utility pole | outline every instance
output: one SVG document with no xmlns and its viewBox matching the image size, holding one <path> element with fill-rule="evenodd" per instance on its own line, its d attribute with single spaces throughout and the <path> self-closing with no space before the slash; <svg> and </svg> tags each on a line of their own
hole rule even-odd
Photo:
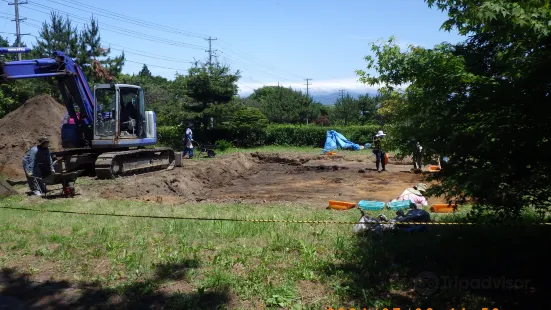
<svg viewBox="0 0 551 310">
<path fill-rule="evenodd" d="M 341 95 L 341 99 L 345 98 L 344 97 L 344 91 L 346 91 L 342 89 L 340 90 L 339 91 Z"/>
<path fill-rule="evenodd" d="M 305 81 L 306 79 L 306 89 L 307 97 L 309 97 L 309 85 L 310 87 L 309 81 L 313 79 L 310 78 L 306 78 Z M 307 113 L 306 120 L 306 125 L 309 125 L 309 116 Z M 307 104 L 309 103 L 307 100 Z"/>
<path fill-rule="evenodd" d="M 210 53 L 209 54 L 209 66 L 212 65 L 212 61 L 213 53 L 217 51 L 217 50 L 212 51 L 212 41 L 218 39 L 214 38 L 214 39 L 209 36 L 209 38 L 204 40 L 210 41 L 209 42 L 209 48 L 206 52 Z"/>
<path fill-rule="evenodd" d="M 25 20 L 27 19 L 25 18 L 19 18 L 19 5 L 26 4 L 28 3 L 26 2 L 19 2 L 19 0 L 14 0 L 14 2 L 12 3 L 7 3 L 10 5 L 14 5 L 15 11 L 15 19 L 11 21 L 16 21 L 16 39 L 17 47 L 20 47 L 21 41 L 21 36 L 25 35 L 29 35 L 27 34 L 21 34 L 20 31 L 20 21 Z M 21 53 L 18 53 L 18 60 L 21 61 L 22 59 Z"/>
<path fill-rule="evenodd" d="M 309 94 L 309 85 L 310 87 L 309 81 L 313 79 L 310 78 L 305 79 L 306 81 L 306 87 L 307 97 Z"/>
</svg>

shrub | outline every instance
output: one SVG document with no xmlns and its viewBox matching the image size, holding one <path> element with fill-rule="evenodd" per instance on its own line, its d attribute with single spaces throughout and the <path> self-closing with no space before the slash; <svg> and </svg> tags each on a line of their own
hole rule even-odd
<svg viewBox="0 0 551 310">
<path fill-rule="evenodd" d="M 224 140 L 217 140 L 215 144 L 218 150 L 222 152 L 232 147 L 233 147 L 232 143 L 228 141 Z"/>
<path fill-rule="evenodd" d="M 301 146 L 324 147 L 326 136 L 327 130 L 334 130 L 340 133 L 353 142 L 361 145 L 371 142 L 373 137 L 377 131 L 381 129 L 380 125 L 346 126 L 337 126 L 329 127 L 297 125 L 269 125 L 264 128 L 264 122 L 258 118 L 255 112 L 249 111 L 244 111 L 243 114 L 237 117 L 235 125 L 227 129 L 213 129 L 205 131 L 194 132 L 194 139 L 204 143 L 212 143 L 216 141 L 224 140 L 235 143 L 239 146 L 244 147 L 264 145 Z M 174 126 L 158 126 L 159 144 L 179 150 L 182 148 L 181 137 L 185 128 Z M 257 125 L 251 125 L 251 120 L 258 120 Z M 238 118 L 242 122 L 237 122 Z"/>
<path fill-rule="evenodd" d="M 331 124 L 329 120 L 326 115 L 322 115 L 317 119 L 315 121 L 316 125 L 325 126 L 330 126 Z"/>
<path fill-rule="evenodd" d="M 324 147 L 327 130 L 334 130 L 345 136 L 348 140 L 361 145 L 372 141 L 372 138 L 380 127 L 379 125 L 349 126 L 338 126 L 328 127 L 312 126 L 290 125 L 271 125 L 267 127 L 266 134 L 266 139 L 265 143 L 268 145 L 306 146 L 319 147 Z"/>
</svg>

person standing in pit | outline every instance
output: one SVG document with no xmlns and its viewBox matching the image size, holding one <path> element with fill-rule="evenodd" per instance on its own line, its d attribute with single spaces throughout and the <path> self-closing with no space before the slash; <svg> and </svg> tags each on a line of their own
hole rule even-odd
<svg viewBox="0 0 551 310">
<path fill-rule="evenodd" d="M 377 171 L 381 171 L 386 171 L 385 166 L 386 166 L 385 157 L 386 153 L 384 151 L 383 144 L 383 140 L 386 135 L 386 133 L 385 135 L 381 129 L 380 131 L 378 131 L 373 141 L 373 154 L 375 154 L 376 158 L 376 165 Z M 380 170 L 378 169 L 381 167 L 383 168 Z"/>
<path fill-rule="evenodd" d="M 191 129 L 193 125 L 192 123 L 188 123 L 183 140 L 184 144 L 184 149 L 182 154 L 182 158 L 184 158 L 189 151 L 189 159 L 192 159 L 194 155 L 193 145 L 192 143 L 193 141 L 192 136 L 193 134 Z"/>
<path fill-rule="evenodd" d="M 422 149 L 423 149 L 419 142 L 417 142 L 416 145 L 413 155 L 413 160 L 414 170 L 421 170 L 422 168 Z"/>
</svg>

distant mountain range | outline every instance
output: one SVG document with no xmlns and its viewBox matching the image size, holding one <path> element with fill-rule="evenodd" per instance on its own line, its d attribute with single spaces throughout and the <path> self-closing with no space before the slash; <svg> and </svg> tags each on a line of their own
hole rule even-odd
<svg viewBox="0 0 551 310">
<path fill-rule="evenodd" d="M 341 93 L 337 91 L 336 92 L 328 91 L 311 91 L 310 94 L 315 102 L 318 102 L 324 105 L 333 105 L 336 101 L 341 95 Z M 357 99 L 361 95 L 369 94 L 369 95 L 373 96 L 377 95 L 377 92 L 373 91 L 362 92 L 358 91 L 345 91 L 345 96 L 347 92 L 348 94 Z M 247 98 L 250 94 L 241 95 L 242 98 Z"/>
<path fill-rule="evenodd" d="M 311 92 L 311 95 L 315 101 L 325 105 L 333 105 L 338 98 L 340 98 L 341 94 L 340 92 Z M 344 93 L 348 93 L 353 97 L 357 99 L 360 95 L 364 95 L 367 93 L 374 96 L 378 93 L 374 92 L 362 92 L 352 91 L 348 91 Z"/>
</svg>

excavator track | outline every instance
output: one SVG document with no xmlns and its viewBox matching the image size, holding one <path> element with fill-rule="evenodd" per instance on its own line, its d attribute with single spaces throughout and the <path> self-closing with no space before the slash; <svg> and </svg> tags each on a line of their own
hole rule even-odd
<svg viewBox="0 0 551 310">
<path fill-rule="evenodd" d="M 175 157 L 173 149 L 168 148 L 156 148 L 152 149 L 141 149 L 103 153 L 98 156 L 95 165 L 95 171 L 98 178 L 103 179 L 113 179 L 117 177 L 166 169 L 171 170 L 175 164 Z"/>
</svg>

